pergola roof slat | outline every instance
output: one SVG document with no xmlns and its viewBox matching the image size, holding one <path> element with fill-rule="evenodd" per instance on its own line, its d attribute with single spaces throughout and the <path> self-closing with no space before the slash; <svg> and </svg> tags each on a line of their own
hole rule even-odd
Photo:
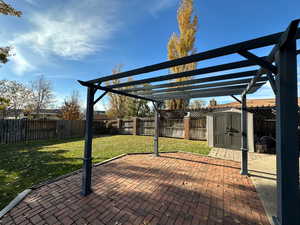
<svg viewBox="0 0 300 225">
<path fill-rule="evenodd" d="M 252 71 L 248 71 L 233 73 L 223 74 L 225 75 L 212 76 L 201 78 L 193 79 L 184 81 L 167 83 L 160 84 L 156 85 L 152 85 L 134 88 L 130 88 L 122 90 L 122 91 L 127 92 L 133 92 L 141 90 L 152 90 L 162 88 L 171 87 L 175 87 L 184 85 L 197 84 L 207 82 L 225 80 L 239 78 L 249 77 L 254 75 L 256 74 L 258 70 L 250 70 Z"/>
<path fill-rule="evenodd" d="M 249 60 L 243 60 L 241 61 L 228 63 L 219 65 L 202 68 L 189 71 L 182 72 L 173 74 L 170 74 L 149 78 L 133 81 L 120 83 L 120 84 L 106 86 L 109 88 L 116 88 L 125 87 L 142 84 L 154 82 L 156 82 L 168 80 L 192 76 L 216 72 L 227 70 L 235 69 L 257 65 L 256 63 Z M 265 59 L 265 56 L 260 58 Z"/>
<path fill-rule="evenodd" d="M 243 87 L 237 88 L 232 88 L 229 90 L 219 89 L 221 90 L 209 90 L 205 91 L 201 90 L 195 91 L 193 93 L 185 94 L 179 95 L 181 94 L 175 94 L 177 95 L 171 94 L 167 95 L 167 94 L 162 95 L 158 97 L 154 95 L 153 94 L 152 98 L 159 101 L 162 101 L 170 99 L 188 99 L 195 98 L 214 97 L 223 96 L 236 95 L 240 95 L 243 91 L 245 87 L 245 84 Z M 258 84 L 259 85 L 255 85 L 253 89 L 251 91 L 252 94 L 262 86 Z"/>
<path fill-rule="evenodd" d="M 176 96 L 180 96 L 184 98 L 190 98 L 193 94 L 204 93 L 209 93 L 213 94 L 215 92 L 226 92 L 230 93 L 227 95 L 230 95 L 231 91 L 236 90 L 244 90 L 244 88 L 248 85 L 244 84 L 241 84 L 243 85 L 238 85 L 222 87 L 214 88 L 204 88 L 195 90 L 181 91 L 175 91 L 177 92 L 158 94 L 142 95 L 143 97 L 155 99 L 160 99 L 166 97 L 179 98 Z M 261 86 L 266 83 L 264 82 L 260 82 L 262 83 L 257 83 L 256 86 Z"/>
<path fill-rule="evenodd" d="M 243 79 L 228 81 L 221 82 L 207 83 L 209 84 L 194 85 L 178 87 L 162 89 L 149 91 L 138 92 L 135 94 L 141 95 L 145 94 L 164 93 L 178 91 L 182 91 L 195 89 L 212 87 L 216 87 L 232 85 L 244 84 L 248 84 L 251 80 L 251 78 L 247 78 L 249 79 Z M 263 77 L 258 80 L 259 81 L 267 81 L 268 79 L 267 77 Z"/>
</svg>

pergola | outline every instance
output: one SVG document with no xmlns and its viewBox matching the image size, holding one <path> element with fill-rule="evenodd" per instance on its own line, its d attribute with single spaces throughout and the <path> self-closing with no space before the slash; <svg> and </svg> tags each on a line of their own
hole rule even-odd
<svg viewBox="0 0 300 225">
<path fill-rule="evenodd" d="M 154 150 L 155 156 L 159 156 L 158 146 L 159 122 L 159 111 L 164 101 L 170 99 L 187 99 L 217 96 L 231 96 L 241 103 L 241 111 L 242 123 L 241 127 L 242 137 L 242 146 L 241 175 L 248 175 L 247 124 L 247 114 L 246 95 L 253 93 L 269 80 L 271 86 L 276 97 L 276 122 L 277 186 L 277 215 L 274 219 L 275 224 L 288 225 L 300 225 L 299 170 L 298 123 L 297 80 L 297 56 L 300 52 L 297 48 L 296 40 L 300 38 L 299 19 L 291 22 L 286 31 L 273 34 L 211 50 L 176 59 L 115 74 L 110 75 L 87 81 L 79 81 L 80 84 L 87 87 L 86 132 L 83 164 L 82 195 L 86 196 L 91 193 L 92 151 L 92 135 L 93 109 L 95 104 L 109 92 L 135 98 L 153 102 L 155 110 L 155 121 Z M 226 63 L 184 72 L 168 74 L 110 85 L 104 85 L 104 82 L 160 70 L 228 55 L 237 54 L 245 58 L 244 60 Z M 267 46 L 274 46 L 268 55 L 261 58 L 249 51 Z M 207 73 L 229 71 L 227 70 L 239 69 L 243 72 L 228 72 L 221 75 L 211 76 Z M 192 78 L 182 81 L 163 82 L 186 77 Z M 104 92 L 95 100 L 95 95 L 98 90 Z M 244 68 L 258 66 L 255 70 L 244 69 Z M 240 101 L 235 95 L 241 95 Z"/>
</svg>

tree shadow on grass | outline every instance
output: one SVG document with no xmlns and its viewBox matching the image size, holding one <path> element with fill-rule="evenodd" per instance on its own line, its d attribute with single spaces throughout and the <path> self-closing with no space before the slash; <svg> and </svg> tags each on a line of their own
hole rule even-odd
<svg viewBox="0 0 300 225">
<path fill-rule="evenodd" d="M 17 194 L 25 189 L 30 187 L 35 184 L 60 176 L 80 168 L 82 164 L 82 159 L 77 157 L 66 157 L 64 154 L 68 152 L 69 150 L 57 148 L 53 149 L 51 145 L 66 143 L 72 141 L 80 141 L 84 139 L 80 138 L 73 138 L 68 140 L 60 140 L 38 141 L 23 144 L 5 145 L 0 145 L 0 209 L 6 206 Z"/>
<path fill-rule="evenodd" d="M 0 210 L 4 207 L 19 193 L 25 189 L 43 182 L 50 180 L 79 169 L 82 167 L 82 158 L 83 154 L 84 138 L 71 138 L 62 140 L 57 139 L 38 141 L 30 141 L 27 143 L 20 143 L 16 144 L 0 145 Z M 76 149 L 66 149 L 62 146 L 59 145 L 73 142 L 83 142 L 75 146 L 80 148 L 81 152 L 68 155 L 67 153 Z M 97 156 L 92 160 L 99 162 L 111 158 L 108 156 Z M 103 137 L 105 136 L 96 136 L 93 138 Z"/>
</svg>

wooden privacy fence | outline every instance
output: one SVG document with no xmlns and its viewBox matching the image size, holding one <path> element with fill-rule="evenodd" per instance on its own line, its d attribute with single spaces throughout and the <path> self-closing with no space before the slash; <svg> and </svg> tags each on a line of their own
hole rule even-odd
<svg viewBox="0 0 300 225">
<path fill-rule="evenodd" d="M 19 143 L 36 140 L 61 139 L 80 137 L 84 137 L 85 127 L 85 121 L 76 120 L 72 121 L 62 120 L 0 120 L 0 144 L 8 144 Z M 160 119 L 160 136 L 165 137 L 190 139 L 199 140 L 206 140 L 206 121 L 205 117 L 201 118 L 194 118 L 186 117 L 182 119 Z M 152 136 L 154 133 L 154 118 L 132 118 L 124 120 L 118 119 L 119 120 L 94 121 L 93 127 L 95 135 L 104 134 L 126 134 Z"/>
<path fill-rule="evenodd" d="M 160 119 L 160 136 L 164 137 L 179 138 L 191 139 L 196 140 L 206 140 L 206 117 L 193 118 L 185 117 L 181 119 Z M 107 127 L 114 130 L 114 133 L 125 134 L 139 135 L 152 136 L 154 133 L 154 118 L 136 118 L 123 120 L 119 119 L 117 120 L 111 120 L 107 122 Z"/>
<path fill-rule="evenodd" d="M 0 120 L 0 144 L 10 144 L 35 140 L 61 139 L 71 138 L 78 137 L 83 137 L 85 130 L 85 121 L 76 120 L 72 121 L 62 120 Z M 100 134 L 107 133 L 105 123 L 102 121 L 95 121 L 93 125 L 94 125 L 94 134 Z"/>
<path fill-rule="evenodd" d="M 206 140 L 206 134 L 206 117 L 201 117 L 199 118 L 192 118 L 190 124 L 189 138 L 191 139 L 200 140 Z"/>
</svg>

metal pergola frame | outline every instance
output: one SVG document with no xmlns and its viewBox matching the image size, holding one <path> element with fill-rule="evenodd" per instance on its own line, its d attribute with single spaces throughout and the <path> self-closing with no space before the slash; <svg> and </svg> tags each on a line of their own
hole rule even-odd
<svg viewBox="0 0 300 225">
<path fill-rule="evenodd" d="M 91 185 L 92 159 L 92 135 L 93 109 L 95 104 L 105 96 L 108 92 L 153 102 L 155 110 L 154 154 L 159 157 L 158 145 L 159 121 L 159 112 L 164 101 L 168 99 L 186 99 L 217 96 L 230 96 L 241 103 L 241 118 L 242 146 L 241 175 L 248 175 L 247 123 L 247 114 L 246 95 L 253 93 L 268 81 L 269 81 L 276 97 L 276 120 L 277 188 L 277 216 L 273 217 L 275 224 L 286 225 L 299 225 L 300 217 L 299 178 L 299 157 L 297 127 L 298 120 L 297 115 L 298 110 L 297 91 L 297 56 L 300 52 L 297 48 L 296 40 L 300 38 L 299 19 L 291 22 L 285 31 L 238 43 L 180 58 L 128 71 L 110 75 L 87 81 L 79 81 L 80 84 L 87 87 L 86 131 L 83 165 L 82 190 L 81 194 L 86 196 L 92 192 Z M 245 60 L 212 66 L 173 74 L 169 74 L 104 86 L 103 82 L 119 79 L 151 72 L 186 64 L 210 59 L 231 54 L 238 54 L 246 59 Z M 215 76 L 207 76 L 210 73 L 250 67 L 259 65 L 258 69 L 224 74 Z M 260 57 L 248 51 L 267 46 L 274 46 L 268 56 Z M 191 79 L 177 82 L 161 83 L 163 81 L 168 81 L 186 77 L 191 77 Z M 95 101 L 95 95 L 98 90 L 104 91 Z M 205 75 L 204 77 L 193 78 L 192 76 L 200 76 Z M 234 95 L 241 95 L 240 100 Z M 161 82 L 156 85 L 152 82 Z"/>
</svg>

